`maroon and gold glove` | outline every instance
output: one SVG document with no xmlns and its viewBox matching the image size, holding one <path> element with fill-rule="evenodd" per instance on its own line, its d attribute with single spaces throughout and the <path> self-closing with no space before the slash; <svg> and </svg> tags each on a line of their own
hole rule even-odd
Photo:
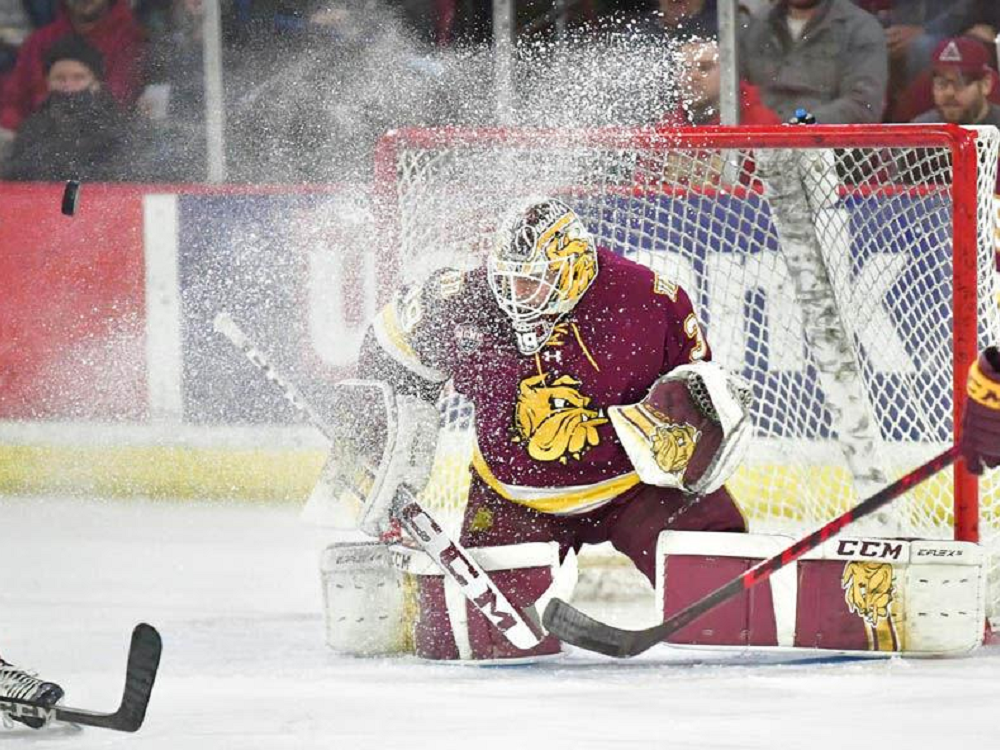
<svg viewBox="0 0 1000 750">
<path fill-rule="evenodd" d="M 968 398 L 964 410 L 959 446 L 967 468 L 973 474 L 981 474 L 984 467 L 993 468 L 1000 464 L 1000 351 L 992 345 L 982 352 L 970 368 L 967 381 Z"/>
</svg>

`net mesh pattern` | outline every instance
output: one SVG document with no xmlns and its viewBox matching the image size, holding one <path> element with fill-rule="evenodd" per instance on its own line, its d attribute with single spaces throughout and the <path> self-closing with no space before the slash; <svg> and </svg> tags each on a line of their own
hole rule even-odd
<svg viewBox="0 0 1000 750">
<path fill-rule="evenodd" d="M 962 236 L 953 223 L 953 151 L 942 145 L 893 145 L 891 137 L 875 146 L 803 148 L 754 147 L 750 135 L 739 148 L 718 148 L 708 135 L 697 144 L 665 134 L 603 139 L 549 136 L 519 140 L 509 134 L 411 144 L 400 138 L 391 175 L 392 213 L 405 280 L 419 280 L 441 266 L 471 267 L 481 262 L 493 221 L 514 198 L 555 195 L 570 203 L 604 247 L 649 266 L 690 293 L 717 362 L 749 379 L 753 387 L 754 436 L 747 460 L 728 485 L 754 531 L 799 533 L 826 521 L 945 448 L 953 437 L 953 311 L 957 305 L 977 305 L 979 345 L 1000 340 L 994 287 L 994 187 L 998 132 L 985 128 L 976 135 L 977 226 L 974 237 Z M 442 400 L 443 433 L 433 478 L 423 497 L 457 533 L 468 483 L 468 463 L 474 442 L 468 402 L 452 392 Z M 953 478 L 949 469 L 909 493 L 855 532 L 934 538 L 953 537 Z M 991 551 L 1000 550 L 1000 487 L 990 474 L 980 479 L 980 538 Z M 958 243 L 965 243 L 978 268 L 976 299 L 956 299 L 952 278 Z M 992 585 L 990 599 L 994 614 L 1000 586 Z M 1000 578 L 994 554 L 990 580 Z"/>
</svg>

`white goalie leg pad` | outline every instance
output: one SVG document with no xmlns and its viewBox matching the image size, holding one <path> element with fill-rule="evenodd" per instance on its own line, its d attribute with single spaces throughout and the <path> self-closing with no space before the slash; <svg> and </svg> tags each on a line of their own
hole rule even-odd
<svg viewBox="0 0 1000 750">
<path fill-rule="evenodd" d="M 393 547 L 377 542 L 351 542 L 329 545 L 321 556 L 321 571 L 327 644 L 335 651 L 356 656 L 375 656 L 412 651 L 411 629 L 412 625 L 411 600 L 407 595 L 405 578 L 398 565 L 393 564 Z"/>
<path fill-rule="evenodd" d="M 981 547 L 969 542 L 837 537 L 773 574 L 771 578 L 701 617 L 670 638 L 671 642 L 715 646 L 820 648 L 848 652 L 894 652 L 917 656 L 957 655 L 968 652 L 982 643 L 985 623 L 985 560 Z M 659 610 L 666 618 L 734 578 L 750 567 L 788 547 L 794 540 L 786 536 L 664 531 L 658 539 L 656 592 Z"/>
</svg>

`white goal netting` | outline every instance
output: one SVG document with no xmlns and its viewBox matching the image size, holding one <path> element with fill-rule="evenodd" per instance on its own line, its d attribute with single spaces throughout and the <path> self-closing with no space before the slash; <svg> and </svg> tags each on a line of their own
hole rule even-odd
<svg viewBox="0 0 1000 750">
<path fill-rule="evenodd" d="M 756 531 L 801 533 L 828 520 L 948 446 L 955 434 L 955 392 L 976 349 L 1000 338 L 994 283 L 994 193 L 998 143 L 997 130 L 928 126 L 780 127 L 775 128 L 552 132 L 497 130 L 402 131 L 390 135 L 380 144 L 377 173 L 380 206 L 405 279 L 418 279 L 441 265 L 475 265 L 493 219 L 514 197 L 550 193 L 566 199 L 584 218 L 599 244 L 658 270 L 687 289 L 704 324 L 716 361 L 752 380 L 755 398 L 755 438 L 745 465 L 728 485 Z M 982 543 L 1000 551 L 1000 488 L 991 474 L 976 482 L 960 469 L 946 471 L 896 501 L 862 530 L 869 534 L 931 538 L 969 537 L 977 520 Z M 473 440 L 469 405 L 455 395 L 442 404 L 447 426 L 426 502 L 458 520 L 467 486 L 467 463 Z M 956 498 L 978 500 L 978 517 L 955 517 Z M 1000 586 L 992 587 L 994 615 Z"/>
</svg>

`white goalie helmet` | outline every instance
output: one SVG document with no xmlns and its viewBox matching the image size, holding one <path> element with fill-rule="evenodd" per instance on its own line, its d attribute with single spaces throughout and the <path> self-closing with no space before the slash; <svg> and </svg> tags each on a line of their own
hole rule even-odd
<svg viewBox="0 0 1000 750">
<path fill-rule="evenodd" d="M 519 351 L 523 354 L 533 354 L 544 346 L 559 319 L 574 308 L 595 279 L 598 271 L 598 261 L 595 242 L 579 217 L 566 203 L 556 199 L 536 198 L 519 203 L 505 216 L 497 230 L 494 244 L 487 261 L 489 284 L 500 308 L 512 321 Z"/>
</svg>

